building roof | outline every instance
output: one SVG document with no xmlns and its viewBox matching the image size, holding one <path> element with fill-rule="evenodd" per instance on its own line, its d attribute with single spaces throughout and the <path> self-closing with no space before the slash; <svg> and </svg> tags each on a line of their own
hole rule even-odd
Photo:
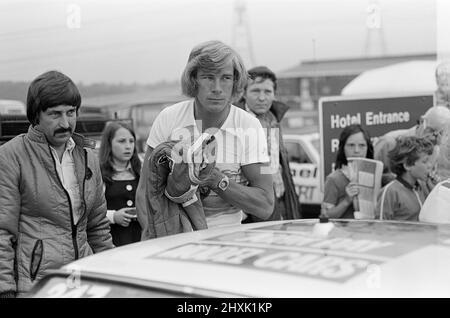
<svg viewBox="0 0 450 318">
<path fill-rule="evenodd" d="M 87 98 L 83 98 L 83 105 L 86 105 L 96 107 L 115 107 L 128 106 L 134 104 L 154 103 L 171 102 L 179 101 L 184 98 L 186 99 L 189 97 L 183 97 L 181 90 L 179 87 L 168 86 L 152 90 L 145 90 L 127 93 L 119 94 L 106 95 Z"/>
<path fill-rule="evenodd" d="M 403 62 L 383 67 L 365 71 L 356 77 L 345 86 L 341 91 L 341 95 L 366 95 L 371 94 L 373 95 L 380 94 L 384 95 L 389 94 L 401 94 L 414 93 L 428 95 L 432 95 L 437 87 L 435 75 L 436 68 L 438 61 L 417 60 L 412 61 Z"/>
<path fill-rule="evenodd" d="M 425 54 L 392 56 L 372 57 L 366 57 L 350 58 L 327 60 L 307 60 L 302 62 L 298 65 L 277 73 L 277 78 L 291 78 L 312 77 L 335 76 L 345 76 L 358 75 L 364 71 L 372 69 L 412 60 L 436 60 L 438 56 L 434 53 L 423 53 Z"/>
</svg>

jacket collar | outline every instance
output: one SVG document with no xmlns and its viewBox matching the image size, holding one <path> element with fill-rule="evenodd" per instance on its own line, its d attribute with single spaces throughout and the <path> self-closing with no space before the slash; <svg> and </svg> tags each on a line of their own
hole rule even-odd
<svg viewBox="0 0 450 318">
<path fill-rule="evenodd" d="M 396 179 L 402 184 L 402 185 L 411 190 L 417 190 L 419 187 L 419 183 L 416 181 L 414 185 L 415 186 L 413 186 L 405 180 L 399 176 L 398 175 Z"/>
<path fill-rule="evenodd" d="M 276 118 L 278 122 L 280 122 L 288 110 L 291 107 L 279 101 L 274 100 L 270 109 L 270 110 L 274 115 Z M 246 110 L 246 102 L 244 98 L 241 98 L 235 105 L 245 110 Z"/>
<path fill-rule="evenodd" d="M 117 168 L 117 166 L 113 163 L 112 162 L 112 166 L 113 170 L 117 173 L 118 172 L 122 172 L 126 171 L 128 172 L 132 172 L 132 168 L 131 161 L 128 161 L 128 163 L 125 168 L 126 169 Z"/>
<path fill-rule="evenodd" d="M 48 144 L 47 140 L 43 132 L 41 131 L 35 126 L 30 125 L 27 134 L 28 138 L 32 141 L 45 144 Z M 84 147 L 85 145 L 85 138 L 81 135 L 77 133 L 73 133 L 72 136 L 73 141 L 74 141 L 76 146 Z"/>
<path fill-rule="evenodd" d="M 270 109 L 277 119 L 279 121 L 281 121 L 284 116 L 289 109 L 290 107 L 287 105 L 281 102 L 277 101 L 273 101 L 272 105 Z"/>
</svg>

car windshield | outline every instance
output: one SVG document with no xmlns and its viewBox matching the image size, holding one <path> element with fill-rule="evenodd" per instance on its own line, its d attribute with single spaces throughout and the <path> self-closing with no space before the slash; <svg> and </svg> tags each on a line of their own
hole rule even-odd
<svg viewBox="0 0 450 318">
<path fill-rule="evenodd" d="M 320 152 L 320 140 L 318 137 L 313 139 L 312 138 L 311 143 L 317 151 L 319 154 Z"/>
</svg>

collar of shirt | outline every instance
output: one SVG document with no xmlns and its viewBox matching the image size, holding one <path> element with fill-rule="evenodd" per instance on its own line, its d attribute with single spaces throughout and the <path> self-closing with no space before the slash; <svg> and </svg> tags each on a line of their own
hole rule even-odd
<svg viewBox="0 0 450 318">
<path fill-rule="evenodd" d="M 245 110 L 249 113 L 255 117 L 257 117 L 257 116 L 248 106 L 246 102 L 245 104 Z"/>
<path fill-rule="evenodd" d="M 263 127 L 263 128 L 276 127 L 277 125 L 277 121 L 275 115 L 269 110 L 266 112 L 262 114 L 257 114 L 252 111 L 248 106 L 249 105 L 245 104 L 245 110 L 253 116 L 257 118 L 260 122 Z"/>
<path fill-rule="evenodd" d="M 118 181 L 133 180 L 136 178 L 136 177 L 131 165 L 131 161 L 130 163 L 129 161 L 125 169 L 118 169 L 117 166 L 113 165 L 114 173 L 112 176 L 112 180 Z"/>
<path fill-rule="evenodd" d="M 121 172 L 128 171 L 132 171 L 132 168 L 131 163 L 132 162 L 128 161 L 127 166 L 124 168 L 118 168 L 113 162 L 112 167 L 113 168 L 115 172 Z"/>
<path fill-rule="evenodd" d="M 414 185 L 414 186 L 410 184 L 405 180 L 399 176 L 398 175 L 397 179 L 399 182 L 407 188 L 411 190 L 417 190 L 419 186 L 419 183 L 416 181 Z"/>
<path fill-rule="evenodd" d="M 71 154 L 72 154 L 73 150 L 75 147 L 75 142 L 72 137 L 66 142 L 64 153 L 67 151 Z M 53 148 L 50 144 L 50 147 L 55 154 L 57 153 L 55 148 Z"/>
<path fill-rule="evenodd" d="M 50 146 L 51 152 L 55 160 L 55 165 L 58 176 L 63 186 L 66 190 L 68 192 L 71 204 L 71 211 L 73 215 L 73 221 L 76 225 L 82 214 L 82 199 L 78 182 L 77 175 L 75 169 L 75 165 L 74 160 L 72 155 L 75 144 L 74 140 L 71 137 L 66 144 L 61 160 L 59 160 L 57 152 L 54 148 Z"/>
</svg>

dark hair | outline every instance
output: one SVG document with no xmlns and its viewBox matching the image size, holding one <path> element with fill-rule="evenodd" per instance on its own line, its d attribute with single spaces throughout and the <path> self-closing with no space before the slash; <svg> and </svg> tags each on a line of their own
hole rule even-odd
<svg viewBox="0 0 450 318">
<path fill-rule="evenodd" d="M 374 159 L 374 154 L 373 145 L 369 133 L 365 130 L 358 124 L 351 124 L 353 125 L 346 126 L 340 135 L 339 142 L 339 146 L 335 163 L 335 169 L 341 168 L 343 165 L 347 165 L 347 159 L 345 153 L 345 146 L 347 139 L 351 136 L 360 132 L 363 133 L 364 138 L 367 144 L 367 149 L 366 158 L 370 159 Z"/>
<path fill-rule="evenodd" d="M 101 145 L 100 144 L 99 155 L 100 165 L 103 181 L 106 183 L 110 183 L 114 180 L 111 179 L 115 172 L 113 168 L 113 159 L 111 142 L 115 135 L 117 130 L 124 128 L 128 130 L 132 135 L 135 141 L 135 145 L 132 156 L 130 160 L 132 169 L 135 174 L 137 180 L 139 180 L 141 167 L 141 163 L 137 153 L 136 142 L 136 136 L 132 128 L 128 124 L 121 122 L 110 122 L 105 128 L 102 134 Z"/>
<path fill-rule="evenodd" d="M 277 79 L 275 73 L 271 71 L 268 67 L 264 66 L 258 66 L 248 70 L 249 78 L 253 80 L 254 80 L 259 77 L 263 79 L 263 80 L 268 79 L 270 79 L 273 83 L 274 87 L 274 91 L 276 91 L 277 87 Z"/>
<path fill-rule="evenodd" d="M 401 136 L 396 138 L 396 142 L 395 146 L 388 154 L 390 161 L 390 166 L 392 171 L 398 176 L 400 176 L 406 172 L 404 165 L 405 164 L 409 166 L 413 165 L 419 159 L 421 154 L 425 154 L 429 155 L 433 154 L 434 149 L 434 145 L 428 138 L 413 136 Z"/>
<path fill-rule="evenodd" d="M 236 99 L 244 89 L 247 79 L 247 71 L 241 58 L 237 52 L 227 45 L 219 41 L 208 41 L 198 45 L 192 49 L 188 59 L 188 62 L 182 74 L 181 80 L 182 92 L 187 96 L 192 97 L 196 97 L 198 93 L 198 85 L 196 77 L 198 70 L 202 69 L 203 70 L 216 71 L 221 69 L 230 61 L 232 62 L 234 73 L 234 81 L 232 94 Z"/>
<path fill-rule="evenodd" d="M 81 96 L 79 90 L 70 78 L 62 73 L 57 71 L 49 71 L 40 75 L 32 81 L 28 89 L 27 98 L 27 117 L 29 121 L 33 126 L 38 124 L 39 114 L 40 112 L 59 105 L 68 105 L 75 106 L 77 113 L 81 103 Z"/>
</svg>

